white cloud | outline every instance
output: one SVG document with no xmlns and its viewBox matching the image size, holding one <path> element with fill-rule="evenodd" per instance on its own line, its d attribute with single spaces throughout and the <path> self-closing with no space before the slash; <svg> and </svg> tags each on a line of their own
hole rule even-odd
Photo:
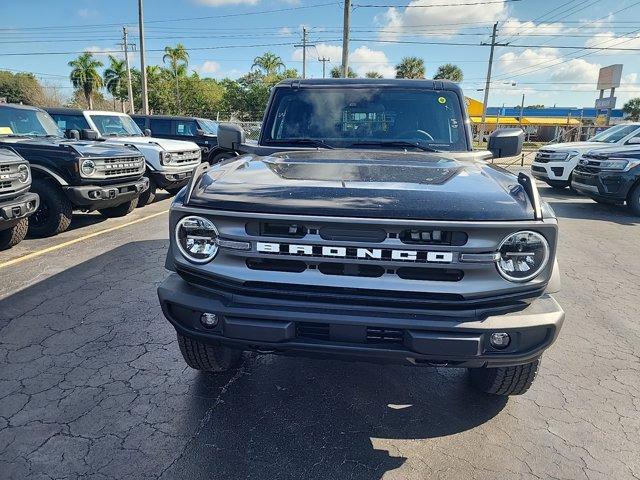
<svg viewBox="0 0 640 480">
<path fill-rule="evenodd" d="M 282 27 L 282 28 L 278 30 L 278 34 L 281 36 L 287 37 L 292 36 L 293 32 L 292 32 L 291 28 L 287 27 Z"/>
<path fill-rule="evenodd" d="M 591 63 L 581 58 L 569 60 L 554 67 L 550 77 L 552 81 L 565 83 L 574 82 L 576 83 L 569 88 L 575 90 L 590 91 L 594 91 L 597 83 L 598 73 L 601 67 L 600 64 Z"/>
<path fill-rule="evenodd" d="M 525 69 L 530 67 L 539 66 L 537 65 L 544 66 L 553 65 L 554 61 L 558 59 L 559 54 L 557 49 L 550 47 L 543 47 L 545 48 L 531 49 L 526 49 L 518 53 L 514 52 L 508 52 L 500 56 L 498 60 L 501 67 L 505 70 Z"/>
<path fill-rule="evenodd" d="M 386 77 L 395 77 L 395 69 L 384 52 L 380 50 L 373 50 L 366 46 L 361 46 L 351 52 L 349 56 L 350 65 L 358 75 L 364 77 L 367 71 L 376 71 Z M 320 43 L 313 49 L 309 49 L 307 53 L 307 62 L 315 58 L 317 48 L 317 57 L 329 58 L 333 64 L 340 64 L 342 57 L 342 47 L 339 45 Z M 294 51 L 292 59 L 298 61 L 302 61 L 302 49 L 300 48 Z M 313 52 L 314 56 L 310 56 L 310 52 Z"/>
<path fill-rule="evenodd" d="M 81 17 L 83 18 L 87 18 L 95 16 L 99 13 L 95 10 L 87 8 L 83 8 L 79 10 L 78 10 L 77 14 Z"/>
<path fill-rule="evenodd" d="M 207 6 L 218 7 L 216 6 L 235 5 L 257 5 L 261 0 L 196 0 L 196 3 Z"/>
<path fill-rule="evenodd" d="M 452 6 L 438 6 L 443 4 L 442 0 L 413 0 L 404 8 L 391 7 L 383 14 L 376 17 L 376 21 L 382 26 L 380 33 L 383 38 L 394 39 L 400 34 L 413 33 L 427 33 L 431 36 L 436 32 L 441 31 L 443 37 L 451 36 L 463 27 L 465 22 L 492 22 L 506 18 L 507 14 L 507 2 L 478 5 Z M 445 3 L 454 4 L 458 3 L 462 4 L 468 3 L 468 0 L 449 0 Z"/>
<path fill-rule="evenodd" d="M 114 48 L 110 47 L 105 48 L 97 46 L 88 46 L 83 51 L 92 53 L 96 57 L 106 58 L 110 55 L 120 59 L 124 58 L 124 53 Z"/>
<path fill-rule="evenodd" d="M 202 65 L 194 67 L 194 70 L 202 74 L 214 74 L 218 73 L 221 65 L 217 62 L 209 60 L 205 60 Z"/>
<path fill-rule="evenodd" d="M 585 46 L 590 47 L 601 47 L 605 48 L 609 47 L 630 48 L 640 48 L 640 33 L 629 36 L 618 36 L 614 33 L 609 31 L 596 34 L 585 42 Z M 598 55 L 618 55 L 624 51 L 618 50 L 597 50 Z"/>
</svg>

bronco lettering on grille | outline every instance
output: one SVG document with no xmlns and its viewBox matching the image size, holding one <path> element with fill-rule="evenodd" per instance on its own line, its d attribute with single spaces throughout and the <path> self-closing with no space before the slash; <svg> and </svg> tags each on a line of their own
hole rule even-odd
<svg viewBox="0 0 640 480">
<path fill-rule="evenodd" d="M 256 242 L 256 248 L 257 252 L 262 253 L 297 256 L 332 257 L 337 258 L 384 260 L 403 261 L 429 263 L 451 263 L 453 260 L 453 252 L 448 252 L 379 248 L 344 247 L 342 246 L 326 246 L 302 244 L 283 244 L 271 242 Z"/>
</svg>

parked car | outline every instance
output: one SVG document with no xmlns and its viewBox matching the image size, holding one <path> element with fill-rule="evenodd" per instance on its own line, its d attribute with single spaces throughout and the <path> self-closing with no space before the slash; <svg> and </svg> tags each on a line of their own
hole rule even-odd
<svg viewBox="0 0 640 480">
<path fill-rule="evenodd" d="M 41 237 L 50 236 L 63 232 L 69 227 L 74 210 L 89 211 L 97 210 L 106 217 L 124 216 L 136 208 L 139 196 L 148 188 L 148 180 L 142 176 L 145 170 L 144 158 L 135 147 L 94 141 L 82 141 L 65 138 L 53 119 L 43 110 L 32 106 L 0 104 L 0 147 L 9 147 L 30 162 L 33 178 L 31 190 L 39 196 L 40 205 L 29 221 L 29 235 Z"/>
<path fill-rule="evenodd" d="M 572 174 L 582 157 L 586 152 L 614 146 L 635 145 L 640 144 L 640 123 L 635 122 L 616 125 L 596 135 L 586 142 L 573 142 L 553 144 L 540 148 L 531 166 L 531 172 L 534 177 L 545 182 L 553 188 L 563 189 L 571 185 Z"/>
<path fill-rule="evenodd" d="M 575 170 L 572 179 L 572 187 L 577 191 L 601 203 L 627 205 L 633 213 L 640 216 L 640 145 L 631 145 L 631 146 L 602 149 L 589 152 L 583 156 Z"/>
<path fill-rule="evenodd" d="M 196 369 L 218 373 L 235 367 L 243 350 L 417 365 L 468 368 L 473 385 L 492 395 L 524 394 L 536 376 L 541 355 L 557 337 L 565 314 L 551 294 L 559 289 L 559 269 L 555 259 L 559 225 L 553 211 L 540 198 L 534 181 L 526 174 L 514 175 L 483 160 L 491 156 L 514 156 L 521 150 L 524 134 L 518 130 L 492 132 L 488 152 L 474 152 L 463 93 L 458 85 L 449 81 L 413 80 L 328 79 L 284 81 L 273 88 L 258 145 L 246 145 L 240 127 L 221 124 L 218 138 L 225 149 L 245 155 L 212 166 L 201 164 L 188 186 L 175 199 L 170 212 L 170 243 L 166 264 L 173 273 L 159 286 L 158 295 L 164 314 L 177 331 L 178 344 L 186 364 Z"/>
<path fill-rule="evenodd" d="M 47 110 L 57 123 L 57 125 L 69 135 L 73 130 L 80 131 L 80 138 L 106 140 L 110 143 L 115 143 L 135 146 L 144 155 L 146 162 L 146 170 L 144 176 L 148 179 L 149 187 L 140 197 L 138 206 L 143 206 L 154 201 L 157 189 L 164 189 L 173 195 L 179 191 L 189 180 L 195 167 L 201 163 L 201 152 L 198 146 L 193 142 L 165 139 L 146 136 L 129 116 L 124 113 L 61 108 L 49 108 Z"/>
<path fill-rule="evenodd" d="M 146 115 L 135 114 L 130 116 L 136 123 L 142 131 L 149 130 L 152 136 L 158 138 L 162 138 L 191 141 L 195 143 L 202 149 L 202 159 L 211 162 L 209 155 L 211 149 L 217 145 L 217 138 L 218 122 L 206 118 L 182 116 Z"/>
<path fill-rule="evenodd" d="M 16 245 L 26 237 L 28 226 L 28 217 L 36 211 L 39 205 L 39 196 L 35 193 L 29 193 L 32 180 L 29 163 L 12 150 L 7 148 L 0 148 L 0 251 Z M 0 127 L 0 135 L 2 132 L 4 127 Z"/>
</svg>

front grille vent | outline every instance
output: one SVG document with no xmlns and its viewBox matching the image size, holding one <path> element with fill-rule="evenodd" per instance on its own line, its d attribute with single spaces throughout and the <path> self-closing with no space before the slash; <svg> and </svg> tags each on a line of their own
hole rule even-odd
<svg viewBox="0 0 640 480">
<path fill-rule="evenodd" d="M 9 165 L 0 165 L 0 173 L 6 173 L 11 171 L 11 166 Z"/>
<path fill-rule="evenodd" d="M 277 222 L 248 222 L 245 227 L 247 234 L 254 236 L 279 237 L 282 238 L 303 238 L 308 232 L 307 228 L 303 225 L 295 223 Z"/>
<path fill-rule="evenodd" d="M 276 259 L 269 259 L 258 258 L 254 259 L 247 259 L 246 263 L 248 268 L 255 270 L 288 272 L 301 273 L 307 269 L 307 265 L 304 261 Z"/>
<path fill-rule="evenodd" d="M 0 182 L 0 190 L 7 190 L 11 189 L 12 185 L 12 182 L 10 181 L 2 181 L 4 182 Z"/>
<path fill-rule="evenodd" d="M 328 324 L 307 322 L 296 322 L 296 335 L 297 337 L 314 339 L 327 341 L 330 340 L 330 325 Z"/>
<path fill-rule="evenodd" d="M 359 277 L 369 277 L 371 278 L 380 277 L 385 274 L 385 269 L 383 267 L 376 265 L 368 265 L 333 263 L 322 263 L 318 265 L 318 270 L 322 273 L 326 275 L 354 276 Z"/>
<path fill-rule="evenodd" d="M 402 344 L 404 340 L 404 332 L 400 329 L 367 326 L 366 329 L 366 339 L 368 343 Z"/>
<path fill-rule="evenodd" d="M 406 229 L 400 233 L 399 238 L 403 243 L 410 244 L 437 245 L 447 245 L 460 246 L 466 244 L 468 236 L 465 232 L 422 229 Z"/>
</svg>

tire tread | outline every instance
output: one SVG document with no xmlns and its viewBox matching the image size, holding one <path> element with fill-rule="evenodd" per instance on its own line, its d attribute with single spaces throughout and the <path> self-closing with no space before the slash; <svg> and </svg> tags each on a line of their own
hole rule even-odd
<svg viewBox="0 0 640 480">
<path fill-rule="evenodd" d="M 537 374 L 540 362 L 537 358 L 535 361 L 526 364 L 514 366 L 494 368 L 484 368 L 470 369 L 470 378 L 473 385 L 480 390 L 486 393 L 503 396 L 524 394 L 531 386 Z"/>
<path fill-rule="evenodd" d="M 241 351 L 218 345 L 214 345 L 208 344 L 192 339 L 177 332 L 177 337 L 180 350 L 185 361 L 191 368 L 198 370 L 218 373 L 228 371 L 239 363 L 242 353 Z"/>
</svg>

